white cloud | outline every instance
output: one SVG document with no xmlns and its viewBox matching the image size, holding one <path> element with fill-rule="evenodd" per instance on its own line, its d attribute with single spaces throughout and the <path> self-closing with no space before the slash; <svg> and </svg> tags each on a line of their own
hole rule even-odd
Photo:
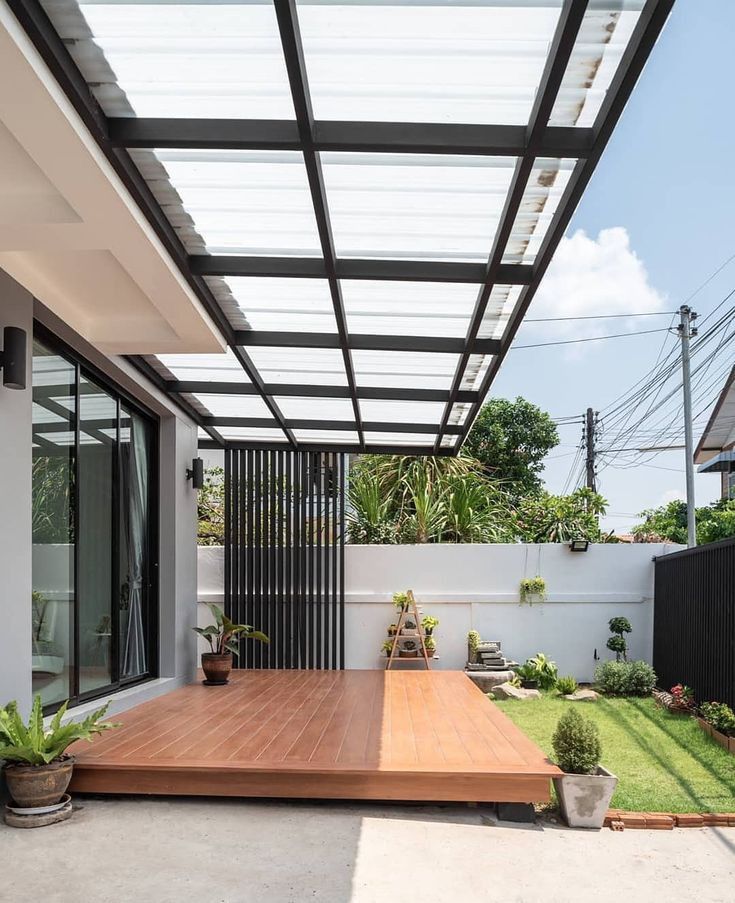
<svg viewBox="0 0 735 903">
<path fill-rule="evenodd" d="M 646 268 L 631 246 L 627 230 L 623 227 L 611 227 L 600 231 L 596 239 L 590 237 L 582 230 L 562 239 L 528 313 L 529 318 L 551 317 L 556 318 L 659 311 L 667 308 L 667 299 L 650 284 Z M 668 326 L 663 318 L 648 318 L 589 320 L 525 325 L 518 344 L 537 340 L 541 333 L 550 340 L 582 338 Z M 600 344 L 579 345 L 577 351 L 599 349 Z"/>
</svg>

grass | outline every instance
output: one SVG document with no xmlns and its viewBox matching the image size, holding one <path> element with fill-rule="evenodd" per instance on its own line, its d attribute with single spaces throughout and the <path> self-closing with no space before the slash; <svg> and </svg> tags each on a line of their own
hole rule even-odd
<svg viewBox="0 0 735 903">
<path fill-rule="evenodd" d="M 694 718 L 672 714 L 658 707 L 652 699 L 625 698 L 621 699 L 602 697 L 595 703 L 568 702 L 549 694 L 537 700 L 495 702 L 503 712 L 553 759 L 551 739 L 558 719 L 569 705 L 575 705 L 598 724 L 602 745 L 602 764 L 620 778 L 610 807 L 631 811 L 652 812 L 735 812 L 735 758 L 702 732 Z"/>
</svg>

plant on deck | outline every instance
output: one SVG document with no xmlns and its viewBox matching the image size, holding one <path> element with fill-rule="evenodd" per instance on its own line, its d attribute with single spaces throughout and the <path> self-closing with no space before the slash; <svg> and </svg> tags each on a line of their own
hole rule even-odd
<svg viewBox="0 0 735 903">
<path fill-rule="evenodd" d="M 609 661 L 601 664 L 595 669 L 595 683 L 602 692 L 611 696 L 647 696 L 651 694 L 656 684 L 656 675 L 652 667 L 644 661 L 623 662 L 619 661 Z"/>
<path fill-rule="evenodd" d="M 251 625 L 236 624 L 228 618 L 220 607 L 211 602 L 208 606 L 215 619 L 215 623 L 204 628 L 194 627 L 193 630 L 207 641 L 213 654 L 222 655 L 229 653 L 239 655 L 238 642 L 240 638 L 253 639 L 265 643 L 269 643 L 269 638 L 263 633 L 254 629 Z"/>
<path fill-rule="evenodd" d="M 627 653 L 628 649 L 625 634 L 632 633 L 632 628 L 628 619 L 624 617 L 615 617 L 609 620 L 609 629 L 613 635 L 608 640 L 606 645 L 609 650 L 615 652 L 616 656 L 616 661 L 621 661 L 621 655 L 623 661 L 627 662 Z"/>
<path fill-rule="evenodd" d="M 552 739 L 552 744 L 558 765 L 564 772 L 576 774 L 595 774 L 601 758 L 601 746 L 599 730 L 595 722 L 585 717 L 576 708 L 571 708 L 560 717 Z"/>
<path fill-rule="evenodd" d="M 108 709 L 109 702 L 80 722 L 61 723 L 68 706 L 68 699 L 57 711 L 48 729 L 44 729 L 41 695 L 36 694 L 27 726 L 22 719 L 15 701 L 0 709 L 0 759 L 13 764 L 25 764 L 35 766 L 43 766 L 61 758 L 69 746 L 79 740 L 91 741 L 96 734 L 118 726 L 114 723 L 101 721 Z"/>
</svg>

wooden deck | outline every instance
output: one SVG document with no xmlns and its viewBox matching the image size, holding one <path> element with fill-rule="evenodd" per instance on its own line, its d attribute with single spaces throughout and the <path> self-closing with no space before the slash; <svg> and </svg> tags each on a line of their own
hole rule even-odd
<svg viewBox="0 0 735 903">
<path fill-rule="evenodd" d="M 559 772 L 542 753 L 461 671 L 235 671 L 228 687 L 187 686 L 115 717 L 124 726 L 72 749 L 77 758 L 71 790 L 76 792 L 261 797 L 293 797 L 421 801 L 538 802 L 549 800 L 550 778 Z"/>
</svg>

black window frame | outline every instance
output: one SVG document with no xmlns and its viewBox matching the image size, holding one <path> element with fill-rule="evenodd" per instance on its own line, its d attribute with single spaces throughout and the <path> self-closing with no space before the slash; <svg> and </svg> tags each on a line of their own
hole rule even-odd
<svg viewBox="0 0 735 903">
<path fill-rule="evenodd" d="M 146 407 L 102 370 L 35 318 L 32 337 L 49 350 L 65 359 L 75 370 L 75 405 L 74 422 L 75 444 L 74 483 L 74 508 L 75 528 L 73 598 L 74 621 L 71 646 L 73 657 L 68 701 L 69 709 L 125 689 L 157 679 L 159 675 L 160 581 L 159 555 L 160 537 L 160 416 Z M 126 679 L 120 677 L 119 648 L 120 639 L 119 620 L 114 617 L 110 651 L 112 682 L 101 687 L 79 693 L 80 640 L 79 597 L 79 556 L 77 520 L 79 509 L 79 484 L 78 477 L 81 418 L 79 399 L 81 377 L 91 381 L 116 401 L 118 438 L 122 405 L 148 422 L 151 429 L 151 461 L 148 497 L 147 578 L 148 602 L 146 616 L 147 671 L 143 674 Z M 114 549 L 111 572 L 112 598 L 116 599 L 120 584 L 118 535 L 120 504 L 119 483 L 116 478 L 113 482 L 113 519 L 112 532 Z M 62 704 L 63 700 L 43 705 L 43 715 L 54 714 Z M 115 472 L 119 473 L 120 441 L 115 442 Z"/>
</svg>

